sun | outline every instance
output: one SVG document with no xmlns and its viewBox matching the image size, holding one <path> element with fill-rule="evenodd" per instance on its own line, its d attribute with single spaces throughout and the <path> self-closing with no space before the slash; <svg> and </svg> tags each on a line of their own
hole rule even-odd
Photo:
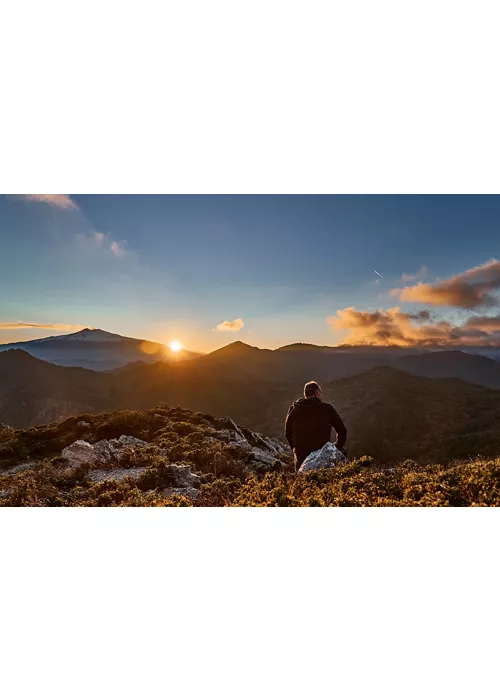
<svg viewBox="0 0 500 700">
<path fill-rule="evenodd" d="M 169 345 L 170 349 L 175 353 L 180 351 L 182 348 L 182 346 L 180 342 L 177 341 L 173 341 L 169 343 Z"/>
</svg>

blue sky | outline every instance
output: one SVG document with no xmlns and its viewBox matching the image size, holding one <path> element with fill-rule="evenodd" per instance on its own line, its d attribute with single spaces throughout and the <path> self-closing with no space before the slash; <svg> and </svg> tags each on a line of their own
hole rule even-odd
<svg viewBox="0 0 500 700">
<path fill-rule="evenodd" d="M 284 196 L 34 195 L 29 198 L 0 196 L 0 343 L 68 332 L 81 326 L 99 327 L 116 333 L 166 342 L 177 338 L 189 349 L 210 350 L 237 339 L 266 348 L 298 341 L 332 345 L 344 341 L 361 317 L 332 322 L 346 307 L 369 313 L 398 307 L 406 315 L 432 309 L 433 323 L 464 324 L 472 314 L 494 316 L 495 310 L 490 298 L 469 305 L 435 296 L 390 291 L 422 282 L 431 288 L 479 266 L 479 283 L 485 263 L 500 256 L 500 196 Z M 497 282 L 489 283 L 488 289 L 494 294 Z"/>
</svg>

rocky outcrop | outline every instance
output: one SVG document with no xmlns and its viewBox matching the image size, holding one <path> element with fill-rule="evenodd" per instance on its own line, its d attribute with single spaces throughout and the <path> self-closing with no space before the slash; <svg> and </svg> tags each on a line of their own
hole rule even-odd
<svg viewBox="0 0 500 700">
<path fill-rule="evenodd" d="M 283 463 L 280 457 L 290 451 L 288 447 L 283 443 L 276 439 L 266 437 L 247 428 L 239 426 L 230 418 L 224 419 L 213 419 L 213 428 L 219 428 L 212 436 L 215 439 L 221 440 L 234 447 L 239 448 L 248 454 L 250 461 L 263 465 L 272 465 L 277 462 Z"/>
<path fill-rule="evenodd" d="M 131 436 L 122 435 L 120 438 L 108 440 L 104 439 L 93 444 L 88 443 L 84 440 L 78 440 L 62 450 L 61 456 L 68 461 L 68 465 L 73 468 L 89 463 L 92 464 L 108 464 L 118 462 L 120 458 L 127 448 L 133 447 L 134 448 L 147 446 L 148 443 Z"/>
</svg>

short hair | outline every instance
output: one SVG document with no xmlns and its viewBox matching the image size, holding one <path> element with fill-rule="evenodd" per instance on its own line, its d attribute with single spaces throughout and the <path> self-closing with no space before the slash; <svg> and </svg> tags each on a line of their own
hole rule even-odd
<svg viewBox="0 0 500 700">
<path fill-rule="evenodd" d="M 304 389 L 304 397 L 308 398 L 309 397 L 313 397 L 316 391 L 321 391 L 321 387 L 318 383 L 314 381 L 310 381 L 305 384 Z"/>
</svg>

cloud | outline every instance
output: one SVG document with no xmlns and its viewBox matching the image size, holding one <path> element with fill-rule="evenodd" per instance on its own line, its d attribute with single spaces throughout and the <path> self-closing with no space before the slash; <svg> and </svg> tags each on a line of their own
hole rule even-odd
<svg viewBox="0 0 500 700">
<path fill-rule="evenodd" d="M 370 345 L 427 346 L 500 346 L 500 316 L 471 316 L 458 326 L 442 319 L 435 319 L 427 309 L 417 313 L 405 313 L 398 307 L 386 310 L 378 310 L 374 312 L 359 311 L 352 307 L 348 307 L 327 318 L 328 324 L 335 330 L 349 331 L 343 342 L 355 345 Z"/>
<path fill-rule="evenodd" d="M 84 249 L 92 251 L 102 251 L 102 253 L 112 253 L 115 257 L 122 258 L 127 254 L 127 248 L 126 250 L 127 240 L 117 241 L 107 234 L 93 230 L 90 235 L 80 234 L 76 234 L 76 239 Z"/>
<path fill-rule="evenodd" d="M 500 332 L 500 316 L 471 316 L 463 325 L 463 327 L 469 329 L 477 330 L 488 333 Z"/>
<path fill-rule="evenodd" d="M 60 209 L 69 210 L 71 209 L 78 210 L 77 204 L 73 201 L 69 195 L 65 194 L 24 194 L 20 195 L 15 195 L 27 201 L 41 202 Z"/>
<path fill-rule="evenodd" d="M 232 321 L 225 321 L 219 324 L 214 330 L 219 331 L 228 332 L 235 332 L 240 331 L 244 326 L 244 322 L 240 317 Z"/>
<path fill-rule="evenodd" d="M 414 273 L 403 273 L 401 277 L 401 283 L 405 284 L 405 283 L 421 281 L 427 276 L 428 272 L 428 268 L 426 266 L 422 266 Z"/>
<path fill-rule="evenodd" d="M 428 324 L 430 313 L 425 311 L 418 314 L 403 313 L 398 306 L 384 311 L 380 310 L 374 312 L 360 311 L 351 306 L 342 310 L 338 310 L 336 316 L 331 316 L 326 320 L 333 329 L 350 331 L 344 340 L 347 344 L 402 345 L 438 344 L 449 339 L 452 325 L 444 321 Z"/>
<path fill-rule="evenodd" d="M 68 324 L 45 324 L 22 322 L 0 322 L 0 330 L 9 330 L 32 329 L 32 328 L 39 329 L 63 330 L 72 331 L 79 331 L 84 329 L 85 326 Z"/>
<path fill-rule="evenodd" d="M 471 269 L 442 282 L 432 285 L 421 282 L 412 286 L 407 286 L 401 289 L 393 289 L 390 293 L 404 302 L 413 302 L 429 304 L 433 306 L 446 306 L 467 309 L 492 307 L 498 305 L 498 299 L 490 293 L 500 289 L 500 262 L 494 259 L 480 266 Z"/>
<path fill-rule="evenodd" d="M 124 256 L 126 252 L 125 247 L 126 242 L 125 241 L 119 242 L 112 240 L 111 244 L 110 245 L 110 250 L 119 258 L 123 257 Z"/>
</svg>

